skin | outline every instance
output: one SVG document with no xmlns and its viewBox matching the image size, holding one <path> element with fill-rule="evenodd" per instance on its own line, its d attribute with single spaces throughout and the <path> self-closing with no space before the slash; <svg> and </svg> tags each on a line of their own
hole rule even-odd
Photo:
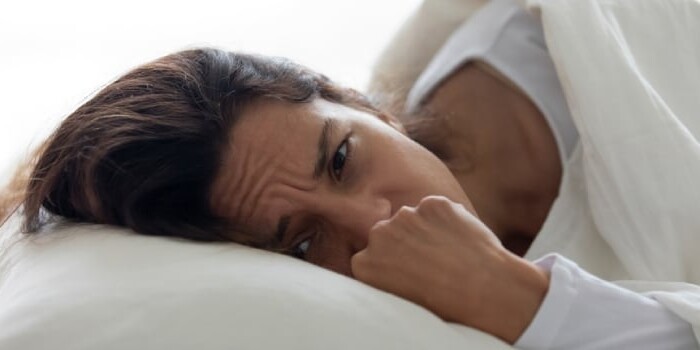
<svg viewBox="0 0 700 350">
<path fill-rule="evenodd" d="M 480 88 L 468 93 L 474 113 L 456 115 L 451 121 L 462 127 L 472 126 L 482 114 L 495 115 L 490 118 L 479 118 L 479 135 L 468 135 L 467 149 L 448 147 L 448 159 L 442 160 L 406 136 L 401 128 L 386 115 L 377 116 L 320 99 L 308 103 L 296 104 L 270 99 L 259 99 L 245 108 L 231 134 L 231 144 L 212 190 L 212 206 L 218 214 L 239 223 L 242 232 L 254 237 L 254 245 L 296 256 L 421 304 L 446 320 L 481 329 L 513 344 L 534 317 L 546 293 L 549 281 L 546 273 L 504 247 L 501 242 L 528 242 L 540 227 L 556 193 L 556 186 L 539 185 L 542 166 L 557 170 L 558 161 L 539 153 L 550 145 L 536 140 L 547 133 L 527 120 L 536 110 L 524 96 L 485 70 L 467 66 L 445 82 L 428 102 L 434 109 L 445 108 L 459 110 L 457 103 L 462 101 L 450 87 L 458 83 L 481 84 Z M 452 134 L 443 142 L 452 143 L 466 135 Z M 319 141 L 324 129 L 330 130 L 326 143 Z M 480 94 L 500 94 L 501 98 L 486 99 Z M 489 132 L 507 136 L 505 142 Z M 514 172 L 499 175 L 499 168 Z"/>
<path fill-rule="evenodd" d="M 554 136 L 540 111 L 524 93 L 509 80 L 493 68 L 482 62 L 477 61 L 462 67 L 445 80 L 426 101 L 425 107 L 436 115 L 447 116 L 446 134 L 433 147 L 445 150 L 445 162 L 478 211 L 480 219 L 498 236 L 506 248 L 519 255 L 524 255 L 541 228 L 558 193 L 562 170 L 559 154 Z"/>
<path fill-rule="evenodd" d="M 222 172 L 213 186 L 213 206 L 219 215 L 230 218 L 241 225 L 245 231 L 257 232 L 258 243 L 268 248 L 290 252 L 307 238 L 311 243 L 305 255 L 306 260 L 352 277 L 350 260 L 353 255 L 366 247 L 369 229 L 379 221 L 389 219 L 403 206 L 416 206 L 422 198 L 431 195 L 442 195 L 474 211 L 473 207 L 459 184 L 442 162 L 430 152 L 404 135 L 399 129 L 376 116 L 320 99 L 303 105 L 267 99 L 257 101 L 244 109 L 236 127 L 232 129 L 230 152 L 222 167 Z M 334 126 L 328 140 L 328 158 L 318 179 L 313 174 L 318 155 L 319 139 L 326 120 L 331 120 Z M 346 140 L 347 159 L 341 171 L 333 172 L 333 158 Z M 277 236 L 278 224 L 283 216 L 289 216 L 290 220 L 285 234 Z"/>
</svg>

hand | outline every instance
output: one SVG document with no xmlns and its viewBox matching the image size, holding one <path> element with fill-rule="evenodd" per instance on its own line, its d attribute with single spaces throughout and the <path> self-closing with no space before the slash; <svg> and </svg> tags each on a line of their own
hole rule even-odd
<svg viewBox="0 0 700 350">
<path fill-rule="evenodd" d="M 549 282 L 548 275 L 533 264 L 512 254 L 503 248 L 496 236 L 472 214 L 461 205 L 443 197 L 431 196 L 423 199 L 416 208 L 403 207 L 390 219 L 378 222 L 369 232 L 367 247 L 353 256 L 351 264 L 353 274 L 358 280 L 412 301 L 425 307 L 447 321 L 459 323 L 482 330 L 513 344 L 520 336 L 533 319 L 546 293 Z"/>
</svg>

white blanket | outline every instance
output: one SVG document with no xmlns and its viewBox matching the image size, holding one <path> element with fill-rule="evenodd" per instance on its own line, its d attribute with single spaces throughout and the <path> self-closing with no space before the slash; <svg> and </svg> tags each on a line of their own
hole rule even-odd
<svg viewBox="0 0 700 350">
<path fill-rule="evenodd" d="M 527 256 L 533 259 L 553 250 L 561 253 L 596 275 L 613 280 L 628 288 L 651 295 L 681 317 L 692 323 L 696 337 L 700 340 L 700 259 L 700 147 L 697 140 L 700 129 L 700 3 L 692 0 L 542 0 L 529 3 L 541 15 L 548 44 L 581 137 L 580 143 L 565 172 L 561 192 L 544 227 Z"/>
</svg>

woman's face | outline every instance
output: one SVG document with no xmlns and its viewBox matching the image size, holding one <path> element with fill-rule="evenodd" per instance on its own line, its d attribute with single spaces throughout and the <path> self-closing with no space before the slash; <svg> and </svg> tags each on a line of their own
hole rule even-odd
<svg viewBox="0 0 700 350">
<path fill-rule="evenodd" d="M 378 221 L 388 219 L 402 206 L 415 206 L 426 195 L 442 195 L 462 204 L 473 213 L 473 207 L 457 182 L 443 163 L 429 151 L 413 141 L 380 117 L 321 99 L 308 103 L 292 103 L 263 98 L 246 107 L 232 132 L 230 145 L 212 190 L 212 205 L 216 213 L 230 219 L 249 232 L 255 232 L 257 243 L 268 249 L 282 251 L 351 277 L 350 259 L 357 252 L 366 247 L 368 231 Z"/>
</svg>

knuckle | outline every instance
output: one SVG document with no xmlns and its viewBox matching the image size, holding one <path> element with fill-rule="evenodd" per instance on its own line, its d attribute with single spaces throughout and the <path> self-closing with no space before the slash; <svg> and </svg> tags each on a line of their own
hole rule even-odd
<svg viewBox="0 0 700 350">
<path fill-rule="evenodd" d="M 354 254 L 351 258 L 351 263 L 363 266 L 368 264 L 372 257 L 372 253 L 367 249 L 364 249 Z"/>
<path fill-rule="evenodd" d="M 389 222 L 388 220 L 380 220 L 373 224 L 371 228 L 370 229 L 370 235 L 375 232 L 380 231 L 386 230 L 388 226 Z"/>
<path fill-rule="evenodd" d="M 422 212 L 427 211 L 431 212 L 434 211 L 443 211 L 452 207 L 452 202 L 447 198 L 443 196 L 432 195 L 423 198 L 420 202 L 417 210 Z"/>
<path fill-rule="evenodd" d="M 396 239 L 400 239 L 404 237 L 404 233 L 411 230 L 411 228 L 415 227 L 420 219 L 415 208 L 408 206 L 403 206 L 396 212 L 394 216 L 391 220 L 391 225 L 389 230 L 387 230 L 387 234 L 392 238 Z"/>
<path fill-rule="evenodd" d="M 351 266 L 353 270 L 353 271 L 357 268 L 362 266 L 367 258 L 367 254 L 366 250 L 363 250 L 353 255 L 352 256 L 350 260 Z"/>
<path fill-rule="evenodd" d="M 423 198 L 421 200 L 420 204 L 425 205 L 448 205 L 452 202 L 449 199 L 443 196 L 437 195 L 431 195 Z"/>
<path fill-rule="evenodd" d="M 368 234 L 367 239 L 367 248 L 381 246 L 383 241 L 390 237 L 392 232 L 394 231 L 391 226 L 391 222 L 388 220 L 383 220 L 376 223 L 371 229 Z"/>
<path fill-rule="evenodd" d="M 411 227 L 415 225 L 418 218 L 417 212 L 415 208 L 408 206 L 402 206 L 393 216 L 389 221 L 389 230 L 394 232 L 398 230 L 403 230 L 408 227 Z"/>
<path fill-rule="evenodd" d="M 411 207 L 404 205 L 394 214 L 394 218 L 398 220 L 406 219 L 413 216 L 415 213 L 415 209 Z"/>
<path fill-rule="evenodd" d="M 353 255 L 350 260 L 350 264 L 352 276 L 357 279 L 365 281 L 369 279 L 372 271 L 372 260 L 370 255 L 367 250 L 363 250 Z"/>
</svg>

